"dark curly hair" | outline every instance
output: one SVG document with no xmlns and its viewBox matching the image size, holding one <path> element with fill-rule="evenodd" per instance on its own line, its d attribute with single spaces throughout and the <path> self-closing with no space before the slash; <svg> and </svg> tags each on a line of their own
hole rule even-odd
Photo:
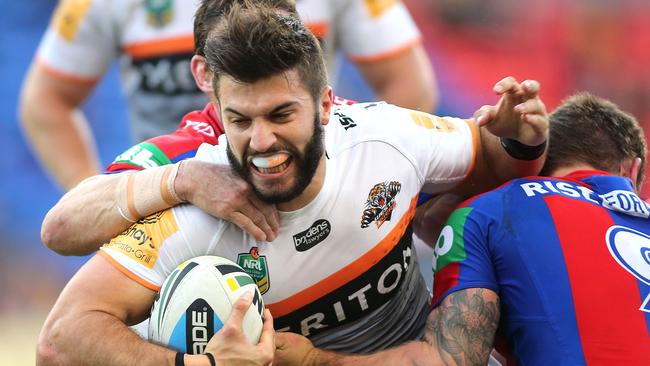
<svg viewBox="0 0 650 366">
<path fill-rule="evenodd" d="M 229 12 L 233 4 L 237 3 L 240 4 L 245 2 L 245 0 L 202 0 L 194 15 L 194 36 L 195 54 L 201 56 L 205 56 L 204 51 L 206 41 L 211 30 Z M 288 14 L 299 17 L 296 9 L 294 0 L 257 0 L 258 4 L 286 12 Z"/>
<path fill-rule="evenodd" d="M 327 80 L 324 62 L 319 42 L 297 17 L 279 12 L 274 8 L 265 6 L 264 2 L 243 0 L 233 4 L 226 15 L 226 20 L 219 23 L 210 33 L 204 49 L 207 62 L 213 74 L 213 88 L 218 95 L 218 83 L 221 76 L 226 75 L 239 82 L 251 83 L 296 69 L 300 78 L 315 101 L 327 85 Z"/>
</svg>

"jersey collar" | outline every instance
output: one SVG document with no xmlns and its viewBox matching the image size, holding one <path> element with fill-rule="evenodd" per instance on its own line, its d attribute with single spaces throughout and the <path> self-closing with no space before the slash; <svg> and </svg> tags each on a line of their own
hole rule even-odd
<svg viewBox="0 0 650 366">
<path fill-rule="evenodd" d="M 564 176 L 558 178 L 569 180 L 581 183 L 585 179 L 592 176 L 611 176 L 611 174 L 602 170 L 598 170 L 594 169 L 595 170 L 577 170 L 570 173 Z"/>
</svg>

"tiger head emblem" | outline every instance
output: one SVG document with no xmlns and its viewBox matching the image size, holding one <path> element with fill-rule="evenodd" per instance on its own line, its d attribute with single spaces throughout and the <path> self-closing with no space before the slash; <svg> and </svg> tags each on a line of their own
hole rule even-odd
<svg viewBox="0 0 650 366">
<path fill-rule="evenodd" d="M 378 229 L 386 221 L 390 221 L 391 215 L 396 206 L 395 197 L 400 191 L 401 187 L 401 183 L 394 181 L 379 183 L 373 186 L 369 193 L 361 219 L 361 228 L 366 228 L 374 221 Z"/>
</svg>

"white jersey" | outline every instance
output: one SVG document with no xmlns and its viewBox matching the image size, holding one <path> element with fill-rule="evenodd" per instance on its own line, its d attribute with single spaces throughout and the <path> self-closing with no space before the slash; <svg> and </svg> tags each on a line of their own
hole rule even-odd
<svg viewBox="0 0 650 366">
<path fill-rule="evenodd" d="M 319 347 L 346 352 L 367 352 L 385 348 L 421 337 L 428 313 L 429 294 L 421 275 L 412 246 L 411 222 L 415 209 L 418 193 L 425 184 L 432 193 L 447 190 L 466 177 L 474 159 L 475 127 L 467 121 L 453 118 L 442 118 L 381 103 L 338 106 L 334 109 L 325 128 L 326 172 L 322 188 L 315 199 L 295 212 L 280 212 L 281 224 L 277 239 L 272 242 L 258 242 L 233 224 L 213 217 L 190 205 L 182 205 L 143 219 L 101 248 L 100 252 L 131 278 L 154 290 L 159 290 L 161 283 L 183 260 L 202 255 L 218 255 L 235 261 L 256 281 L 273 316 L 276 329 L 293 331 L 307 336 Z M 225 140 L 216 145 L 202 145 L 195 158 L 216 163 L 228 163 Z"/>
<path fill-rule="evenodd" d="M 126 96 L 133 135 L 137 142 L 175 130 L 185 113 L 203 108 L 208 100 L 196 86 L 190 70 L 190 59 L 193 52 L 193 17 L 199 0 L 171 0 L 148 1 L 142 0 L 61 0 L 37 53 L 37 60 L 48 70 L 59 77 L 92 82 L 101 78 L 114 60 L 120 59 L 122 83 Z M 406 47 L 418 38 L 417 30 L 404 6 L 397 1 L 327 0 L 305 0 L 297 2 L 299 11 L 307 20 L 306 25 L 317 34 L 323 34 L 332 45 L 324 47 L 332 54 L 339 47 L 352 58 L 367 59 Z"/>
<path fill-rule="evenodd" d="M 386 0 L 382 1 L 372 0 L 297 0 L 296 5 L 301 18 L 317 37 L 323 41 L 324 55 L 327 63 L 330 80 L 334 81 L 338 79 L 336 72 L 337 68 L 335 56 L 337 52 L 341 52 L 349 59 L 357 63 L 372 62 L 393 56 L 411 47 L 420 42 L 420 33 L 404 4 L 397 0 Z"/>
</svg>

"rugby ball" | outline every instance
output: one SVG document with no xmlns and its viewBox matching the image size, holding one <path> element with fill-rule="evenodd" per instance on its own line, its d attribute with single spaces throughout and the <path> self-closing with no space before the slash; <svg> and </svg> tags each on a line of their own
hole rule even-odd
<svg viewBox="0 0 650 366">
<path fill-rule="evenodd" d="M 232 305 L 244 292 L 253 292 L 253 301 L 243 318 L 243 330 L 246 337 L 253 345 L 258 343 L 262 329 L 264 304 L 260 293 L 255 282 L 240 266 L 225 258 L 214 256 L 200 256 L 187 261 L 178 266 L 163 283 L 153 305 L 149 322 L 149 341 L 189 354 L 201 354 L 212 337 L 228 319 L 232 309 Z"/>
</svg>

